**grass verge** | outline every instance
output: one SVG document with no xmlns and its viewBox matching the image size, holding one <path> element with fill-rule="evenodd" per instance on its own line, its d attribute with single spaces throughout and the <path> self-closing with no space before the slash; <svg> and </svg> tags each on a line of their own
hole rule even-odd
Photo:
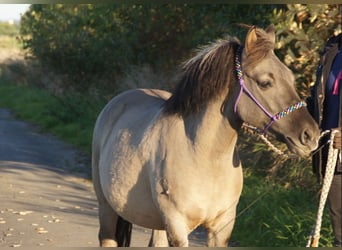
<svg viewBox="0 0 342 250">
<path fill-rule="evenodd" d="M 49 132 L 57 136 L 63 140 L 81 149 L 90 155 L 91 149 L 92 130 L 97 116 L 104 104 L 98 100 L 93 102 L 86 97 L 76 96 L 71 94 L 60 97 L 55 96 L 44 90 L 35 87 L 19 86 L 2 82 L 0 85 L 0 106 L 12 110 L 18 118 L 34 123 L 44 130 Z"/>
</svg>

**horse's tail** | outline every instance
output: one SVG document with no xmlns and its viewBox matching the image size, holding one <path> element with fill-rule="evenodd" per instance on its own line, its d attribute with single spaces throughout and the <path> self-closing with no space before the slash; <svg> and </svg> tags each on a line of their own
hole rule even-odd
<svg viewBox="0 0 342 250">
<path fill-rule="evenodd" d="M 118 246 L 119 247 L 129 247 L 130 245 L 132 229 L 132 224 L 121 217 L 119 215 L 116 228 L 116 238 Z"/>
</svg>

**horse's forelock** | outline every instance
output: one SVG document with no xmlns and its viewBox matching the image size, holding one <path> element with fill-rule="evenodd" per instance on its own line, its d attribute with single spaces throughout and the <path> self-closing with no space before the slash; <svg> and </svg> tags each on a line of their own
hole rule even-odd
<svg viewBox="0 0 342 250">
<path fill-rule="evenodd" d="M 199 112 L 207 103 L 224 93 L 224 89 L 228 89 L 230 83 L 234 76 L 233 58 L 235 49 L 239 46 L 239 42 L 235 37 L 228 40 L 220 40 L 208 46 L 202 48 L 195 57 L 192 58 L 184 64 L 178 83 L 171 97 L 166 101 L 164 109 L 166 113 L 184 115 L 186 115 Z"/>
</svg>

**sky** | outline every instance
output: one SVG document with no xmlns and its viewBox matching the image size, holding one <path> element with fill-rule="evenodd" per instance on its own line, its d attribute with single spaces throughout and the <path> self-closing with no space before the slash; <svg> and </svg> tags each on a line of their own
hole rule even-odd
<svg viewBox="0 0 342 250">
<path fill-rule="evenodd" d="M 0 4 L 0 21 L 8 21 L 12 20 L 15 21 L 19 21 L 22 14 L 28 9 L 30 4 Z"/>
</svg>

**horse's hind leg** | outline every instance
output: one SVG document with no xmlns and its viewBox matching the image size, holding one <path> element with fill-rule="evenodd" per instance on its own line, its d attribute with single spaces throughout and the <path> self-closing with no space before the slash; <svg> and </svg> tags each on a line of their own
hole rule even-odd
<svg viewBox="0 0 342 250">
<path fill-rule="evenodd" d="M 94 181 L 94 187 L 97 197 L 99 204 L 99 219 L 100 229 L 98 234 L 100 246 L 105 247 L 116 247 L 125 245 L 129 245 L 132 225 L 120 217 L 116 213 L 107 201 L 98 182 Z"/>
<path fill-rule="evenodd" d="M 132 229 L 132 224 L 116 214 L 116 213 L 110 206 L 107 202 L 103 202 L 105 203 L 100 203 L 99 208 L 99 218 L 100 222 L 99 239 L 101 247 L 127 247 L 130 245 Z"/>
<path fill-rule="evenodd" d="M 108 203 L 103 193 L 102 188 L 100 183 L 99 168 L 99 156 L 98 152 L 97 147 L 93 147 L 92 166 L 92 176 L 94 188 L 99 204 L 99 223 L 100 221 L 99 240 L 100 246 L 106 247 L 113 246 L 118 246 L 117 241 L 115 236 L 116 232 L 116 227 L 118 220 L 119 216 L 115 212 Z"/>
<path fill-rule="evenodd" d="M 117 247 L 118 245 L 116 238 L 116 227 L 119 216 L 114 212 L 110 205 L 106 202 L 99 204 L 99 220 L 100 224 L 99 237 L 100 246 L 103 247 Z"/>
</svg>

